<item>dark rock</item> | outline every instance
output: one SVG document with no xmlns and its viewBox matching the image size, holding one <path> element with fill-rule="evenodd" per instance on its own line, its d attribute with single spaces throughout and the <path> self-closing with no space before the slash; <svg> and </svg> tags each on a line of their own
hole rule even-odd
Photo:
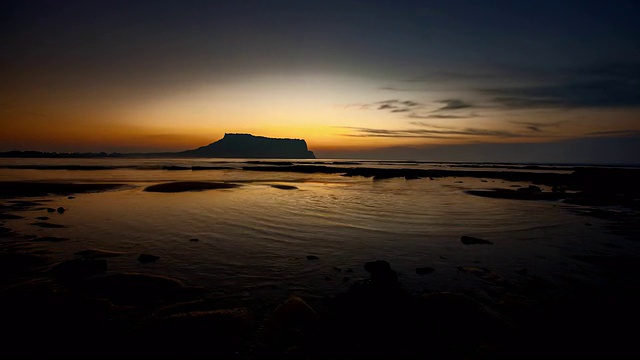
<svg viewBox="0 0 640 360">
<path fill-rule="evenodd" d="M 277 189 L 286 190 L 293 190 L 298 189 L 296 186 L 288 185 L 274 184 L 270 185 L 270 186 Z"/>
<path fill-rule="evenodd" d="M 47 212 L 51 213 L 56 211 L 56 209 L 52 208 L 47 208 L 47 210 L 46 208 Z"/>
<path fill-rule="evenodd" d="M 277 308 L 270 317 L 265 327 L 264 336 L 268 353 L 276 353 L 281 354 L 288 353 L 291 348 L 303 346 L 304 337 L 317 323 L 318 317 L 315 311 L 301 298 L 297 296 L 292 296 Z"/>
<path fill-rule="evenodd" d="M 395 270 L 391 269 L 390 265 L 387 261 L 381 260 L 375 260 L 377 261 L 367 262 L 364 266 L 365 270 L 371 274 L 371 281 L 373 285 L 378 286 L 385 287 L 389 287 L 396 286 L 398 279 L 398 275 Z"/>
<path fill-rule="evenodd" d="M 414 174 L 408 174 L 404 176 L 405 180 L 411 180 L 420 179 L 420 177 Z"/>
<path fill-rule="evenodd" d="M 144 321 L 132 331 L 126 347 L 132 349 L 135 354 L 144 357 L 153 357 L 190 358 L 239 359 L 238 354 L 244 351 L 248 340 L 256 329 L 257 323 L 254 316 L 247 309 L 239 308 L 199 311 L 192 311 L 177 313 L 166 316 L 155 316 Z"/>
<path fill-rule="evenodd" d="M 479 181 L 484 182 L 485 182 L 485 183 L 489 181 L 482 179 Z"/>
<path fill-rule="evenodd" d="M 305 257 L 307 258 L 306 259 L 311 261 L 315 260 L 319 260 L 319 257 L 318 257 L 314 255 L 309 255 Z"/>
<path fill-rule="evenodd" d="M 461 236 L 460 240 L 463 244 L 467 245 L 480 244 L 494 244 L 490 241 L 470 236 Z"/>
<path fill-rule="evenodd" d="M 107 260 L 95 260 L 73 259 L 56 264 L 51 270 L 51 273 L 62 280 L 71 281 L 78 280 L 105 273 L 107 270 Z"/>
<path fill-rule="evenodd" d="M 198 182 L 195 181 L 191 182 L 177 182 L 158 184 L 150 186 L 143 190 L 147 192 L 152 192 L 173 193 L 177 192 L 198 191 L 216 189 L 227 189 L 239 187 L 240 185 L 236 184 L 226 183 L 204 182 Z"/>
<path fill-rule="evenodd" d="M 454 183 L 459 183 L 457 184 L 462 183 L 463 183 L 463 181 L 454 181 Z"/>
<path fill-rule="evenodd" d="M 68 196 L 67 199 L 74 199 L 77 197 L 73 196 Z"/>
<path fill-rule="evenodd" d="M 43 220 L 41 221 L 49 220 L 50 218 L 46 216 L 39 216 L 41 217 L 36 217 L 37 220 Z"/>
<path fill-rule="evenodd" d="M 119 252 L 109 251 L 97 249 L 88 249 L 86 250 L 79 251 L 73 254 L 76 255 L 81 256 L 85 259 L 94 259 L 103 258 L 116 257 L 121 255 L 124 253 Z"/>
<path fill-rule="evenodd" d="M 279 158 L 290 159 L 315 159 L 314 153 L 308 150 L 305 140 L 297 139 L 270 138 L 245 134 L 234 134 L 226 133 L 223 138 L 215 142 L 197 149 L 180 152 L 172 155 L 184 157 L 215 157 L 238 158 L 270 158 L 275 159 Z"/>
<path fill-rule="evenodd" d="M 12 279 L 16 276 L 20 276 L 33 271 L 46 265 L 47 263 L 47 259 L 38 255 L 22 253 L 8 253 L 0 252 L 0 279 Z"/>
<path fill-rule="evenodd" d="M 192 238 L 190 239 L 189 240 L 189 241 L 193 242 L 197 242 L 200 240 L 196 238 Z"/>
<path fill-rule="evenodd" d="M 191 170 L 191 168 L 190 167 L 178 166 L 163 166 L 163 170 L 177 171 L 182 170 Z"/>
<path fill-rule="evenodd" d="M 431 267 L 418 267 L 420 268 L 416 268 L 416 273 L 419 275 L 424 275 L 429 274 L 435 271 L 435 269 Z"/>
<path fill-rule="evenodd" d="M 172 278 L 152 275 L 147 275 L 131 273 L 121 273 L 86 279 L 80 287 L 89 294 L 93 296 L 109 299 L 115 304 L 122 305 L 133 305 L 144 306 L 153 304 L 164 301 L 177 301 L 202 294 L 202 289 L 193 287 L 187 287 L 180 281 Z"/>
<path fill-rule="evenodd" d="M 0 213 L 0 220 L 10 220 L 19 219 L 23 219 L 24 217 L 18 215 L 12 214 Z"/>
<path fill-rule="evenodd" d="M 36 226 L 44 228 L 65 228 L 66 226 L 64 225 L 52 223 L 44 222 L 36 222 L 34 223 L 30 223 L 30 225 Z"/>
<path fill-rule="evenodd" d="M 62 207 L 58 207 L 57 210 L 57 212 L 61 214 L 65 212 L 66 210 L 66 209 Z"/>
<path fill-rule="evenodd" d="M 154 262 L 160 259 L 160 257 L 158 256 L 153 255 L 149 254 L 140 254 L 138 258 L 136 259 L 141 263 L 149 263 Z"/>
</svg>

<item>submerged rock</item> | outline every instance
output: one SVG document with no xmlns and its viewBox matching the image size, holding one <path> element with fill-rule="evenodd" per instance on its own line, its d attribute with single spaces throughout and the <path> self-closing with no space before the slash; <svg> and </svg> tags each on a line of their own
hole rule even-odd
<svg viewBox="0 0 640 360">
<path fill-rule="evenodd" d="M 73 254 L 76 255 L 84 257 L 82 258 L 89 259 L 96 259 L 101 258 L 116 257 L 121 255 L 124 253 L 119 252 L 102 250 L 98 249 L 89 249 L 85 250 L 79 251 Z"/>
<path fill-rule="evenodd" d="M 460 240 L 463 244 L 467 245 L 480 244 L 494 244 L 490 241 L 470 236 L 461 236 Z"/>
<path fill-rule="evenodd" d="M 66 210 L 66 209 L 62 207 L 58 207 L 57 210 L 57 212 L 61 214 L 65 212 Z"/>
<path fill-rule="evenodd" d="M 153 185 L 148 187 L 143 190 L 147 192 L 152 192 L 173 193 L 177 192 L 198 191 L 216 189 L 227 189 L 239 187 L 241 185 L 229 183 L 211 182 L 201 182 L 194 181 L 190 182 L 179 182 L 165 183 Z"/>
<path fill-rule="evenodd" d="M 319 260 L 319 257 L 318 257 L 314 255 L 309 255 L 305 257 L 307 258 L 306 259 L 310 261 Z"/>
<path fill-rule="evenodd" d="M 395 270 L 391 269 L 390 265 L 387 261 L 381 260 L 375 260 L 377 261 L 367 262 L 364 266 L 365 270 L 371 274 L 371 283 L 376 286 L 388 287 L 397 285 L 398 275 Z"/>
<path fill-rule="evenodd" d="M 36 226 L 44 228 L 65 228 L 66 226 L 64 225 L 52 223 L 44 222 L 36 222 L 34 223 L 30 223 L 30 225 Z"/>
</svg>

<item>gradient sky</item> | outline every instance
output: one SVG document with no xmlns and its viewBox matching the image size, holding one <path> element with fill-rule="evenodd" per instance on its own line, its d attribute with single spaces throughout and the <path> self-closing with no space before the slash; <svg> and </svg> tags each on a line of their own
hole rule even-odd
<svg viewBox="0 0 640 360">
<path fill-rule="evenodd" d="M 265 136 L 304 138 L 318 156 L 335 157 L 426 158 L 432 160 L 470 160 L 465 152 L 487 161 L 500 161 L 506 152 L 519 151 L 521 161 L 542 161 L 536 154 L 554 149 L 544 160 L 574 161 L 587 158 L 582 148 L 596 155 L 608 154 L 618 162 L 640 162 L 640 3 L 631 1 L 319 1 L 0 1 L 0 151 L 14 150 L 143 152 L 184 150 L 213 142 L 228 132 L 244 132 Z"/>
</svg>

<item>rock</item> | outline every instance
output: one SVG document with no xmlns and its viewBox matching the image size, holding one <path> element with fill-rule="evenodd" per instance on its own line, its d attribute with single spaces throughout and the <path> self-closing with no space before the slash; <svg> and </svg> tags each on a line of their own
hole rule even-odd
<svg viewBox="0 0 640 360">
<path fill-rule="evenodd" d="M 463 181 L 455 181 L 452 183 L 463 183 Z"/>
<path fill-rule="evenodd" d="M 86 250 L 79 251 L 73 254 L 76 255 L 81 256 L 85 259 L 94 259 L 103 258 L 116 257 L 121 255 L 124 253 L 119 252 L 109 251 L 97 249 L 88 249 Z"/>
<path fill-rule="evenodd" d="M 61 214 L 65 212 L 66 210 L 66 209 L 62 207 L 58 207 L 57 210 L 57 212 Z"/>
<path fill-rule="evenodd" d="M 47 212 L 51 213 L 56 211 L 56 209 L 52 208 L 46 208 Z"/>
<path fill-rule="evenodd" d="M 239 358 L 238 354 L 243 352 L 248 340 L 256 329 L 256 321 L 251 312 L 243 308 L 180 312 L 166 316 L 155 316 L 144 321 L 130 333 L 128 348 L 133 349 L 133 353 L 144 358 L 153 357 L 191 358 L 234 359 Z"/>
<path fill-rule="evenodd" d="M 197 242 L 200 240 L 196 238 L 192 238 L 188 240 L 191 242 Z"/>
<path fill-rule="evenodd" d="M 420 177 L 414 174 L 408 174 L 404 176 L 405 180 L 411 180 L 420 179 Z"/>
<path fill-rule="evenodd" d="M 490 241 L 470 236 L 461 236 L 460 240 L 463 244 L 467 245 L 480 244 L 494 244 Z"/>
<path fill-rule="evenodd" d="M 371 281 L 373 285 L 378 286 L 385 287 L 396 286 L 398 279 L 398 274 L 395 270 L 391 269 L 390 265 L 387 261 L 381 260 L 375 260 L 377 261 L 367 262 L 364 266 L 365 270 L 371 274 Z"/>
<path fill-rule="evenodd" d="M 296 186 L 288 185 L 274 184 L 270 185 L 270 186 L 277 189 L 286 190 L 293 190 L 298 189 Z"/>
<path fill-rule="evenodd" d="M 310 261 L 319 260 L 319 257 L 318 257 L 314 255 L 309 255 L 305 257 L 307 258 L 306 259 Z"/>
<path fill-rule="evenodd" d="M 41 217 L 36 217 L 37 220 L 43 220 L 41 221 L 49 220 L 50 218 L 46 216 L 39 216 Z"/>
<path fill-rule="evenodd" d="M 312 329 L 318 319 L 316 312 L 301 298 L 297 296 L 292 296 L 287 300 L 274 311 L 270 317 L 265 327 L 264 336 L 268 348 L 268 352 L 285 353 L 289 348 L 301 346 L 305 333 Z"/>
<path fill-rule="evenodd" d="M 8 253 L 0 252 L 0 279 L 7 279 L 12 280 L 15 276 L 19 276 L 45 266 L 47 262 L 46 258 L 38 255 L 21 253 Z"/>
<path fill-rule="evenodd" d="M 334 267 L 332 268 L 334 271 L 341 272 L 342 270 L 342 269 L 338 267 Z"/>
<path fill-rule="evenodd" d="M 146 306 L 165 301 L 180 301 L 190 297 L 201 295 L 203 291 L 199 288 L 185 286 L 181 281 L 172 278 L 153 275 L 147 275 L 132 273 L 120 273 L 87 279 L 81 284 L 81 288 L 92 296 L 108 299 L 118 305 L 129 305 Z"/>
<path fill-rule="evenodd" d="M 0 213 L 0 220 L 10 220 L 19 219 L 23 219 L 24 217 L 18 215 L 12 214 Z"/>
<path fill-rule="evenodd" d="M 66 226 L 64 225 L 52 223 L 44 222 L 36 222 L 34 223 L 30 223 L 30 225 L 36 226 L 44 228 L 65 228 Z"/>
<path fill-rule="evenodd" d="M 419 275 L 424 275 L 429 274 L 435 271 L 435 269 L 431 267 L 418 267 L 420 268 L 416 268 L 416 273 Z"/>
<path fill-rule="evenodd" d="M 68 196 L 67 199 L 75 199 L 75 196 Z"/>
<path fill-rule="evenodd" d="M 107 260 L 95 260 L 73 259 L 56 264 L 51 270 L 51 273 L 62 280 L 71 281 L 78 280 L 105 273 L 107 270 Z"/>
<path fill-rule="evenodd" d="M 158 256 L 153 255 L 149 254 L 140 254 L 138 258 L 136 259 L 141 263 L 149 263 L 154 262 L 160 259 L 160 257 Z"/>
<path fill-rule="evenodd" d="M 206 182 L 193 181 L 191 182 L 179 182 L 165 183 L 153 185 L 148 187 L 143 190 L 149 192 L 174 193 L 178 192 L 197 191 L 216 189 L 229 189 L 238 187 L 241 185 L 228 183 Z"/>
</svg>

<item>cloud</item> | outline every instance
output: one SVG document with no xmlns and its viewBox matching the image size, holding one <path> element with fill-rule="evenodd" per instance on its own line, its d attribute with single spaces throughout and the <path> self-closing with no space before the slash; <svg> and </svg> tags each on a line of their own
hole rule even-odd
<svg viewBox="0 0 640 360">
<path fill-rule="evenodd" d="M 345 134 L 345 136 L 354 137 L 391 138 L 444 138 L 446 139 L 471 137 L 494 137 L 507 138 L 522 137 L 522 135 L 507 131 L 501 130 L 484 129 L 467 127 L 458 129 L 441 127 L 419 122 L 414 122 L 413 125 L 420 126 L 429 128 L 413 129 L 382 129 L 355 127 L 344 127 L 356 132 L 353 134 Z"/>
<path fill-rule="evenodd" d="M 383 104 L 379 106 L 378 109 L 379 110 L 396 109 L 397 107 L 393 105 L 389 104 Z"/>
<path fill-rule="evenodd" d="M 445 104 L 445 105 L 441 107 L 434 111 L 434 112 L 441 111 L 447 111 L 464 109 L 473 107 L 473 105 L 463 100 L 459 99 L 450 99 L 446 100 L 438 101 L 437 103 Z"/>
<path fill-rule="evenodd" d="M 564 121 L 548 122 L 537 122 L 517 121 L 511 121 L 510 123 L 523 126 L 528 130 L 535 132 L 539 132 L 540 133 L 544 131 L 543 129 L 549 127 L 557 127 Z"/>
<path fill-rule="evenodd" d="M 441 114 L 432 114 L 422 115 L 414 113 L 410 113 L 407 117 L 417 119 L 460 119 L 477 117 L 480 116 L 474 113 L 465 115 Z"/>
<path fill-rule="evenodd" d="M 640 107 L 640 63 L 617 63 L 570 69 L 563 69 L 551 71 L 546 75 L 555 74 L 554 77 L 541 75 L 538 80 L 542 83 L 520 86 L 509 86 L 477 89 L 478 93 L 491 96 L 491 102 L 498 107 L 506 109 L 555 108 L 590 108 L 613 107 Z"/>
<path fill-rule="evenodd" d="M 591 136 L 598 136 L 625 137 L 629 136 L 630 137 L 640 137 L 640 130 L 615 130 L 611 131 L 605 131 L 591 132 L 584 135 Z"/>
<path fill-rule="evenodd" d="M 407 112 L 411 110 L 404 108 L 402 109 L 395 109 L 391 111 L 392 113 Z"/>
</svg>

